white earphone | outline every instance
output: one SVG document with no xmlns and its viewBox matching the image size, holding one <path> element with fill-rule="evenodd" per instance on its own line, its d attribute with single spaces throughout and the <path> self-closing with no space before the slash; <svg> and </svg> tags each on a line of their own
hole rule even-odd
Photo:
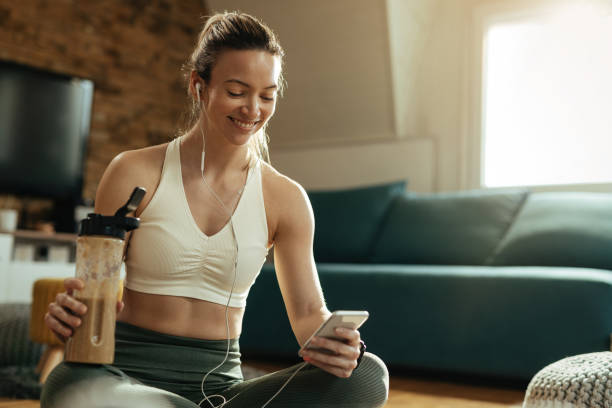
<svg viewBox="0 0 612 408">
<path fill-rule="evenodd" d="M 201 86 L 199 82 L 197 83 L 196 84 L 196 97 L 198 101 L 199 103 L 200 101 L 200 92 Z"/>
</svg>

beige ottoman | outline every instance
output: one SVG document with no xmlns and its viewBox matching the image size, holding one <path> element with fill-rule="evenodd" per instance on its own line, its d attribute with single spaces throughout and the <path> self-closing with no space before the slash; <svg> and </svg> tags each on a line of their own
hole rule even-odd
<svg viewBox="0 0 612 408">
<path fill-rule="evenodd" d="M 549 365 L 538 372 L 529 383 L 524 401 L 523 408 L 572 408 L 576 407 L 585 408 L 612 408 L 612 352 L 598 352 L 569 357 Z"/>
</svg>

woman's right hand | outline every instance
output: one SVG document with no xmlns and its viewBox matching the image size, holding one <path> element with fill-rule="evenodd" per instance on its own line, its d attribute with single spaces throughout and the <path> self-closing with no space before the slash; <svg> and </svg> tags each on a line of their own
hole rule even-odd
<svg viewBox="0 0 612 408">
<path fill-rule="evenodd" d="M 86 305 L 74 298 L 73 295 L 74 290 L 82 290 L 85 286 L 83 280 L 75 278 L 68 278 L 63 281 L 66 292 L 57 293 L 55 301 L 49 304 L 48 311 L 45 315 L 44 320 L 47 326 L 61 342 L 65 342 L 73 334 L 74 328 L 79 327 L 82 322 L 81 318 L 87 311 Z M 117 313 L 121 312 L 124 306 L 123 301 L 117 301 Z"/>
<path fill-rule="evenodd" d="M 67 338 L 73 334 L 73 330 L 81 325 L 81 318 L 87 311 L 87 307 L 72 296 L 74 290 L 78 290 L 83 289 L 85 285 L 82 280 L 74 278 L 68 278 L 63 281 L 66 292 L 57 293 L 55 301 L 49 304 L 48 311 L 45 315 L 44 320 L 47 326 L 61 342 L 65 342 Z"/>
</svg>

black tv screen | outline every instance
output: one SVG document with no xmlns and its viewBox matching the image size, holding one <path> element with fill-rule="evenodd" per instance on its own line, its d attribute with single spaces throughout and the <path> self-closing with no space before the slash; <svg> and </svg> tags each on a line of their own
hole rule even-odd
<svg viewBox="0 0 612 408">
<path fill-rule="evenodd" d="M 44 71 L 5 61 L 0 61 L 0 194 L 5 193 L 61 200 L 78 200 L 82 193 L 84 161 L 87 141 L 89 135 L 93 89 L 93 81 Z"/>
</svg>

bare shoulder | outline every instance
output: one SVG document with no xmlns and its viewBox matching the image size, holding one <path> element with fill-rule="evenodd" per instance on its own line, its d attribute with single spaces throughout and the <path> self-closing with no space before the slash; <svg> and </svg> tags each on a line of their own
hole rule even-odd
<svg viewBox="0 0 612 408">
<path fill-rule="evenodd" d="M 149 202 L 159 183 L 163 166 L 166 150 L 168 143 L 126 151 L 114 157 L 107 167 L 100 181 L 96 194 L 96 212 L 103 213 L 110 213 L 120 206 L 129 196 L 135 187 L 144 187 L 147 192 L 137 212 L 138 215 Z"/>
<path fill-rule="evenodd" d="M 309 203 L 307 194 L 303 187 L 297 182 L 289 177 L 281 173 L 269 164 L 267 163 L 263 163 L 262 168 L 262 182 L 264 190 L 264 193 L 269 193 L 270 198 L 273 199 L 276 204 L 284 207 L 302 203 L 303 204 Z"/>
<path fill-rule="evenodd" d="M 275 232 L 284 227 L 301 225 L 308 228 L 314 223 L 311 205 L 305 190 L 299 183 L 287 176 L 281 173 L 268 163 L 262 164 L 262 186 L 264 194 L 264 199 L 267 213 Z"/>
<path fill-rule="evenodd" d="M 126 151 L 122 152 L 115 156 L 107 168 L 114 171 L 124 171 L 148 173 L 148 171 L 154 168 L 162 168 L 165 155 L 165 153 L 168 143 Z"/>
</svg>

